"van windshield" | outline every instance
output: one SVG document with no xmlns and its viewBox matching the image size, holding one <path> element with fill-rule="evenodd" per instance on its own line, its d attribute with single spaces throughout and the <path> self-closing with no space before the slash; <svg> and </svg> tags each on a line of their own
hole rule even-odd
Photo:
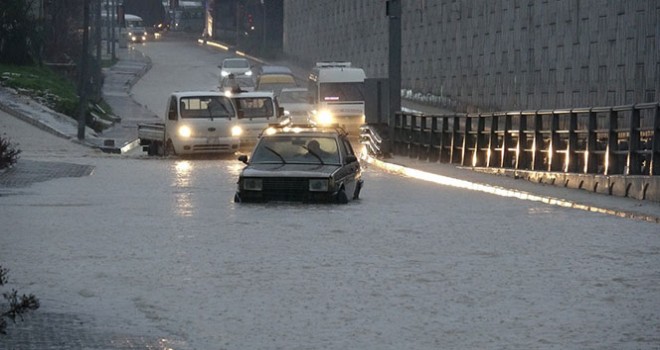
<svg viewBox="0 0 660 350">
<path fill-rule="evenodd" d="M 235 116 L 235 111 L 231 102 L 228 98 L 220 96 L 196 96 L 194 97 L 184 97 L 180 98 L 180 114 L 182 119 L 207 118 L 226 118 L 230 119 Z"/>
<path fill-rule="evenodd" d="M 274 110 L 272 98 L 268 97 L 240 97 L 235 99 L 237 109 L 239 112 L 239 118 L 266 118 L 274 116 Z"/>
<path fill-rule="evenodd" d="M 364 101 L 364 82 L 348 82 L 346 83 L 324 83 L 320 84 L 320 100 L 323 102 L 346 101 Z"/>
</svg>

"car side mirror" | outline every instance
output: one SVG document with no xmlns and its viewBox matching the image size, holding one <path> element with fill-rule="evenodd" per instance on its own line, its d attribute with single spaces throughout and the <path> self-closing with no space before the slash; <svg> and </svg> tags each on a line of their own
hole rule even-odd
<svg viewBox="0 0 660 350">
<path fill-rule="evenodd" d="M 284 111 L 284 107 L 278 107 L 278 117 L 284 116 L 285 115 Z"/>
<path fill-rule="evenodd" d="M 248 156 L 246 155 L 240 155 L 238 158 L 238 160 L 246 164 L 248 164 Z"/>
<path fill-rule="evenodd" d="M 244 116 L 244 111 L 241 110 L 237 112 L 238 119 L 239 118 L 243 118 Z"/>
<path fill-rule="evenodd" d="M 220 65 L 216 66 L 221 69 L 222 69 L 222 66 Z"/>
<path fill-rule="evenodd" d="M 348 164 L 355 162 L 357 162 L 358 161 L 356 156 L 354 155 L 348 155 L 345 160 L 347 165 Z"/>
</svg>

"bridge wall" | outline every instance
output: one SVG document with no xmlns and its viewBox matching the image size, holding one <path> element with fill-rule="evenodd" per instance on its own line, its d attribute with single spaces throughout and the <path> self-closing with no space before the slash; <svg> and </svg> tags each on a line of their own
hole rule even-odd
<svg viewBox="0 0 660 350">
<path fill-rule="evenodd" d="M 402 88 L 428 97 L 442 107 L 471 112 L 618 105 L 660 101 L 660 0 L 401 0 L 403 10 L 402 21 Z M 284 0 L 284 52 L 308 66 L 319 60 L 349 60 L 365 69 L 369 78 L 387 77 L 388 66 L 388 19 L 385 15 L 385 0 Z"/>
</svg>

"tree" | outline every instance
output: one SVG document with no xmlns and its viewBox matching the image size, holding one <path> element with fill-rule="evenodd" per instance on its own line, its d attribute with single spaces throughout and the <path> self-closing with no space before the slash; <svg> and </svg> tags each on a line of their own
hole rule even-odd
<svg viewBox="0 0 660 350">
<path fill-rule="evenodd" d="M 0 309 L 0 334 L 6 334 L 7 321 L 4 319 L 7 318 L 15 322 L 17 317 L 22 318 L 23 314 L 29 311 L 38 309 L 40 305 L 38 299 L 33 294 L 18 296 L 17 290 L 13 290 L 8 293 L 3 293 L 3 297 L 9 302 L 8 310 Z M 7 284 L 7 274 L 8 270 L 4 268 L 0 264 L 0 286 Z"/>
<path fill-rule="evenodd" d="M 3 0 L 3 4 L 0 10 L 0 62 L 5 63 L 19 65 L 25 65 L 34 63 L 40 61 L 40 56 L 41 46 L 43 41 L 41 35 L 42 31 L 41 21 L 32 15 L 32 7 L 36 0 Z"/>
</svg>

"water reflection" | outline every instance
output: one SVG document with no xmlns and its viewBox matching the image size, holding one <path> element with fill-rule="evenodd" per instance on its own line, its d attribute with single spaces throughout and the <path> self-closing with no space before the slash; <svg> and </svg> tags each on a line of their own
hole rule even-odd
<svg viewBox="0 0 660 350">
<path fill-rule="evenodd" d="M 413 169 L 398 165 L 384 162 L 368 156 L 364 159 L 367 163 L 375 165 L 390 172 L 399 174 L 443 185 L 476 191 L 483 192 L 505 197 L 515 198 L 528 201 L 539 202 L 560 207 L 576 209 L 620 217 L 656 223 L 660 223 L 660 218 L 655 216 L 597 207 L 557 198 L 537 195 L 521 191 L 467 181 Z"/>
<path fill-rule="evenodd" d="M 194 207 L 191 196 L 190 189 L 192 182 L 193 163 L 185 160 L 176 161 L 174 168 L 174 182 L 172 187 L 174 187 L 175 203 L 174 211 L 176 215 L 183 217 L 192 217 Z"/>
</svg>

